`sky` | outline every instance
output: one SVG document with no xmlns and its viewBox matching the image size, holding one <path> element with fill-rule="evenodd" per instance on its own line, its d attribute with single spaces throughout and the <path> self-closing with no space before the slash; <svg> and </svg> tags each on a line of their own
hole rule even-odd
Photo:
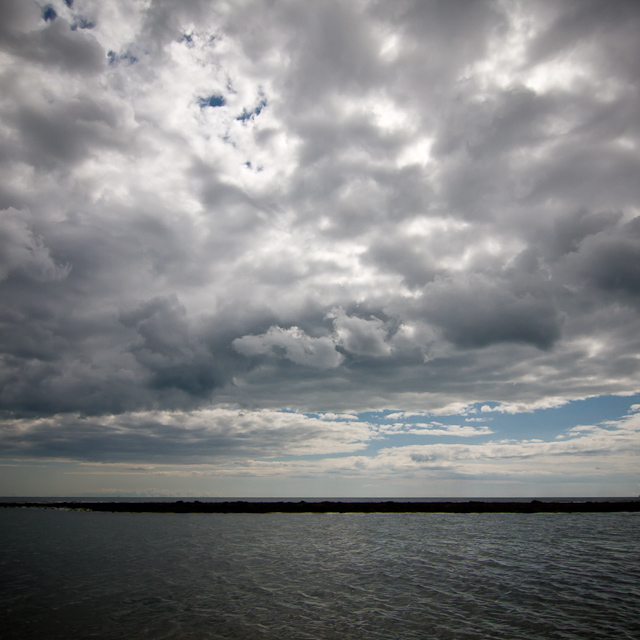
<svg viewBox="0 0 640 640">
<path fill-rule="evenodd" d="M 356 497 L 637 496 L 640 488 L 640 6 L 637 0 L 445 0 L 173 1 L 165 0 L 0 0 L 0 495 L 84 496 Z"/>
</svg>

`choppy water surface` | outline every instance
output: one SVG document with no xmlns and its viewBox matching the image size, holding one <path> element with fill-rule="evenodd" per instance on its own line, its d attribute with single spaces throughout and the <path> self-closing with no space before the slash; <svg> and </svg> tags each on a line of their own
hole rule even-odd
<svg viewBox="0 0 640 640">
<path fill-rule="evenodd" d="M 122 514 L 10 509 L 0 510 L 0 638 L 108 638 L 377 639 L 471 639 L 640 638 L 640 516 L 636 514 L 448 514 L 236 514 Z"/>
</svg>

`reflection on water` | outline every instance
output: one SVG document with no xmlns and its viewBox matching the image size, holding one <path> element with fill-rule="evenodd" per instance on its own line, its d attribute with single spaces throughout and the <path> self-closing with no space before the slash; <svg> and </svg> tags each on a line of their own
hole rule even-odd
<svg viewBox="0 0 640 640">
<path fill-rule="evenodd" d="M 640 516 L 636 514 L 486 514 L 482 515 L 428 514 L 236 514 L 122 514 L 0 509 L 0 638 L 181 638 L 348 639 L 469 639 L 640 638 Z"/>
</svg>

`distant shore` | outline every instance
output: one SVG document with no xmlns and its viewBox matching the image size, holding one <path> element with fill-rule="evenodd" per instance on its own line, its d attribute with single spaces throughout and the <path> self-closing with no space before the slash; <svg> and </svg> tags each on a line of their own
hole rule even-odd
<svg viewBox="0 0 640 640">
<path fill-rule="evenodd" d="M 533 500 L 529 502 L 497 502 L 474 500 L 466 502 L 397 501 L 387 500 L 364 502 L 340 501 L 335 500 L 317 502 L 295 501 L 266 502 L 248 501 L 204 502 L 179 500 L 158 502 L 101 502 L 79 501 L 43 502 L 22 501 L 0 502 L 0 508 L 37 508 L 113 512 L 148 513 L 251 513 L 255 514 L 274 513 L 520 513 L 524 514 L 549 513 L 640 512 L 640 500 L 599 501 L 593 500 L 560 502 Z"/>
</svg>

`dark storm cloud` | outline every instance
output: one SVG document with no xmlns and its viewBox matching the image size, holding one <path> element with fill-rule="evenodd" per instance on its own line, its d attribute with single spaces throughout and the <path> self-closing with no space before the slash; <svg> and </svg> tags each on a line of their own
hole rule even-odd
<svg viewBox="0 0 640 640">
<path fill-rule="evenodd" d="M 68 414 L 32 421 L 9 420 L 4 423 L 0 438 L 0 450 L 4 457 L 23 456 L 38 458 L 54 457 L 92 462 L 132 462 L 171 463 L 177 459 L 186 462 L 199 463 L 222 458 L 241 458 L 247 456 L 275 456 L 317 452 L 319 447 L 324 453 L 360 449 L 373 433 L 371 424 L 359 421 L 327 420 L 290 413 L 270 411 L 238 412 L 222 408 L 188 413 L 162 412 L 126 413 L 116 417 L 90 417 Z"/>
<path fill-rule="evenodd" d="M 595 0 L 572 0 L 561 4 L 550 2 L 533 3 L 533 11 L 544 13 L 547 20 L 551 17 L 549 27 L 532 40 L 529 46 L 529 58 L 534 63 L 539 63 L 580 47 L 592 47 L 597 50 L 598 56 L 591 61 L 606 72 L 625 75 L 630 79 L 634 80 L 638 78 L 638 69 L 634 62 L 640 52 L 640 46 L 636 36 L 640 20 L 640 9 L 633 0 L 619 0 L 608 5 Z"/>
<path fill-rule="evenodd" d="M 0 221 L 0 280 L 5 280 L 11 275 L 25 277 L 40 282 L 60 280 L 68 275 L 69 268 L 58 265 L 52 260 L 49 249 L 45 245 L 42 239 L 34 234 L 28 212 L 11 209 L 6 209 Z"/>
<path fill-rule="evenodd" d="M 474 278 L 465 283 L 439 281 L 429 287 L 425 303 L 427 316 L 440 326 L 446 338 L 452 342 L 463 347 L 483 347 L 500 342 L 519 342 L 531 344 L 541 349 L 549 349 L 560 336 L 561 322 L 551 296 L 542 292 L 523 291 L 516 294 L 505 287 Z"/>
<path fill-rule="evenodd" d="M 334 411 L 377 407 L 430 408 L 474 401 L 535 402 L 638 390 L 638 294 L 640 290 L 638 48 L 636 3 L 372 2 L 178 3 L 54 2 L 46 20 L 47 3 L 1 2 L 0 45 L 5 62 L 0 78 L 0 267 L 0 398 L 3 417 L 47 418 L 47 435 L 61 428 L 66 445 L 53 453 L 90 458 L 95 447 L 108 451 L 115 432 L 108 416 L 159 409 L 192 410 L 218 403 Z M 147 446 L 135 435 L 138 428 L 172 443 L 173 434 L 154 422 L 131 425 L 113 450 Z M 240 447 L 240 439 L 215 437 L 203 451 Z M 85 429 L 64 414 L 94 416 Z M 34 429 L 28 446 L 37 451 L 40 430 Z M 80 439 L 76 453 L 69 448 L 74 431 Z M 256 451 L 265 433 L 255 431 Z"/>
<path fill-rule="evenodd" d="M 57 20 L 55 12 L 50 6 L 46 8 L 40 17 L 36 4 L 17 0 L 3 0 L 0 8 L 3 18 L 0 28 L 0 47 L 27 62 L 34 62 L 49 68 L 55 68 L 65 73 L 78 73 L 85 74 L 98 72 L 103 68 L 105 61 L 105 53 L 95 40 L 79 31 L 70 30 L 69 25 L 62 20 Z M 38 19 L 46 21 L 45 28 L 38 28 Z"/>
<path fill-rule="evenodd" d="M 628 294 L 636 298 L 640 292 L 640 216 L 627 223 L 606 232 L 591 234 L 582 241 L 576 251 L 567 258 L 568 265 L 580 280 L 611 294 Z"/>
<path fill-rule="evenodd" d="M 420 243 L 410 243 L 402 239 L 381 238 L 370 246 L 365 257 L 366 262 L 371 263 L 385 270 L 397 273 L 402 276 L 406 286 L 412 289 L 423 286 L 434 278 L 437 272 L 430 259 L 422 250 Z"/>
<path fill-rule="evenodd" d="M 157 298 L 145 303 L 135 310 L 121 315 L 120 321 L 127 327 L 134 328 L 140 339 L 129 347 L 137 362 L 152 374 L 151 383 L 156 390 L 177 389 L 193 396 L 206 398 L 216 386 L 220 386 L 224 379 L 222 372 L 218 370 L 214 357 L 208 351 L 207 346 L 192 336 L 186 318 L 186 311 L 175 294 L 167 298 Z"/>
<path fill-rule="evenodd" d="M 118 118 L 107 106 L 98 104 L 87 96 L 77 100 L 39 107 L 25 108 L 15 115 L 15 129 L 21 136 L 21 151 L 15 154 L 19 158 L 23 153 L 25 160 L 34 166 L 43 165 L 54 168 L 56 164 L 65 165 L 76 163 L 103 147 L 110 147 L 122 142 L 121 134 L 118 129 Z"/>
</svg>

